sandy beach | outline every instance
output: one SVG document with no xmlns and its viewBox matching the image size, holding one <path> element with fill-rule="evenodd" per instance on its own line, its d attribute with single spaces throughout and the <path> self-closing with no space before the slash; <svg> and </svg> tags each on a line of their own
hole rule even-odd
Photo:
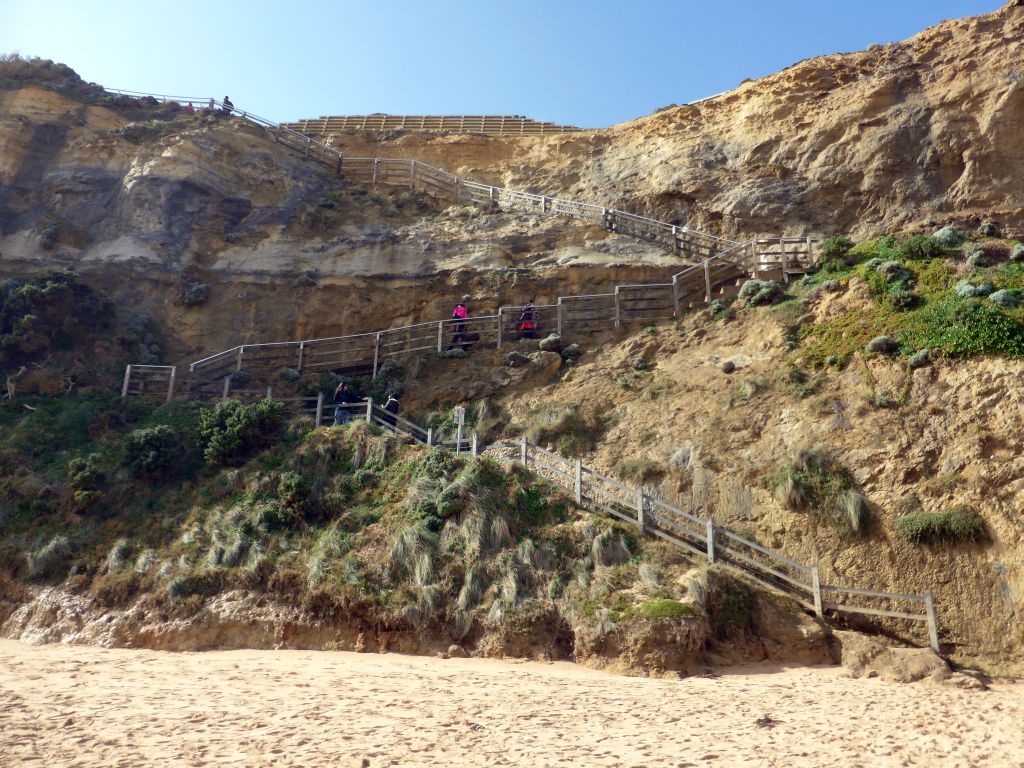
<svg viewBox="0 0 1024 768">
<path fill-rule="evenodd" d="M 442 766 L 1012 766 L 1024 762 L 1024 685 L 997 684 L 987 691 L 970 691 L 942 685 L 889 683 L 874 679 L 850 680 L 839 668 L 736 668 L 718 676 L 676 680 L 624 678 L 565 664 L 298 651 L 236 651 L 187 654 L 74 646 L 31 646 L 0 639 L 0 765 L 6 766 Z"/>
</svg>

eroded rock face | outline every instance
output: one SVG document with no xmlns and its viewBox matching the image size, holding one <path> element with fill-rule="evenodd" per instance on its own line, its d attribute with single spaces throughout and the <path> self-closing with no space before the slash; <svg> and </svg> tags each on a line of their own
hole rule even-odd
<svg viewBox="0 0 1024 768">
<path fill-rule="evenodd" d="M 1024 33 L 1024 5 L 1014 0 L 993 14 L 944 22 L 905 41 L 861 52 L 813 58 L 704 102 L 668 109 L 605 130 L 521 139 L 435 137 L 413 134 L 380 140 L 369 134 L 337 134 L 335 143 L 362 152 L 386 155 L 396 151 L 511 187 L 580 198 L 730 235 L 868 233 L 900 230 L 934 222 L 995 220 L 1018 232 L 1024 225 L 1024 192 L 1017 181 L 1024 172 L 1024 71 L 1020 64 Z"/>
</svg>

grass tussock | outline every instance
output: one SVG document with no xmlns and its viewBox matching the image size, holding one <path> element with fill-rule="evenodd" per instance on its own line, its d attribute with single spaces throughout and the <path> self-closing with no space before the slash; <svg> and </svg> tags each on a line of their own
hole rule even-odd
<svg viewBox="0 0 1024 768">
<path fill-rule="evenodd" d="M 548 405 L 540 409 L 532 418 L 525 430 L 526 437 L 535 444 L 552 446 L 561 455 L 569 457 L 578 457 L 592 451 L 607 430 L 609 424 L 607 420 L 574 406 L 558 406 Z"/>
<path fill-rule="evenodd" d="M 818 519 L 833 526 L 842 533 L 850 535 L 862 535 L 865 531 L 869 517 L 869 509 L 865 499 L 855 487 L 850 473 L 825 452 L 807 447 L 799 447 L 791 451 L 789 458 L 779 466 L 770 482 L 776 500 L 787 509 L 807 512 Z"/>
</svg>

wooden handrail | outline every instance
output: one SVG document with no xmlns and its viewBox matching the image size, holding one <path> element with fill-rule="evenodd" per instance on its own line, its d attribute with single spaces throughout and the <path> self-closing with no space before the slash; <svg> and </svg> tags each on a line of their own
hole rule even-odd
<svg viewBox="0 0 1024 768">
<path fill-rule="evenodd" d="M 578 482 L 568 476 L 561 463 L 569 461 L 560 456 L 553 462 L 554 455 L 523 439 L 522 451 L 528 462 L 549 472 L 555 483 L 575 493 L 587 506 L 587 477 L 594 477 L 611 484 L 632 500 L 636 500 L 636 518 L 630 520 L 643 531 L 651 533 L 731 569 L 738 571 L 766 586 L 794 598 L 825 620 L 824 608 L 840 613 L 868 615 L 922 622 L 927 625 L 929 644 L 936 653 L 940 652 L 933 598 L 930 590 L 921 595 L 915 595 L 820 584 L 817 567 L 803 564 L 715 524 L 711 518 L 699 518 L 662 500 L 647 496 L 642 489 L 629 486 L 579 464 L 583 484 L 582 493 L 576 488 L 569 488 L 571 480 L 575 486 Z M 924 611 L 920 613 L 884 608 L 873 608 L 841 602 L 836 596 L 845 594 L 895 602 L 911 602 L 923 604 Z M 655 523 L 668 522 L 671 528 L 681 528 L 681 535 L 690 536 L 695 540 L 701 537 L 701 531 L 675 525 L 666 514 L 695 524 L 706 531 L 703 549 L 692 542 L 681 541 L 650 526 L 652 517 Z M 746 555 L 727 544 L 713 545 L 714 538 L 719 535 L 769 558 L 776 564 L 793 569 L 811 579 L 811 584 Z M 601 490 L 624 506 L 628 504 L 627 500 Z M 649 506 L 662 511 L 652 515 Z M 786 589 L 772 578 L 788 584 Z M 502 460 L 511 461 L 508 457 L 498 455 Z M 624 517 L 617 509 L 616 516 Z"/>
</svg>

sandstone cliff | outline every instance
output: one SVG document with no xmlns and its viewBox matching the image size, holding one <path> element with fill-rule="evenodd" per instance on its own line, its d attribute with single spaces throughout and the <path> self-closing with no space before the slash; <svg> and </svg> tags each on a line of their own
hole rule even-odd
<svg viewBox="0 0 1024 768">
<path fill-rule="evenodd" d="M 514 187 L 573 196 L 730 235 L 872 233 L 930 228 L 942 223 L 994 219 L 1019 232 L 1024 226 L 1024 194 L 1018 180 L 1024 171 L 1024 3 L 1014 0 L 995 13 L 945 22 L 904 41 L 855 53 L 816 57 L 701 103 L 665 109 L 647 117 L 599 131 L 530 138 L 339 134 L 333 140 L 353 153 L 411 156 Z"/>
</svg>

